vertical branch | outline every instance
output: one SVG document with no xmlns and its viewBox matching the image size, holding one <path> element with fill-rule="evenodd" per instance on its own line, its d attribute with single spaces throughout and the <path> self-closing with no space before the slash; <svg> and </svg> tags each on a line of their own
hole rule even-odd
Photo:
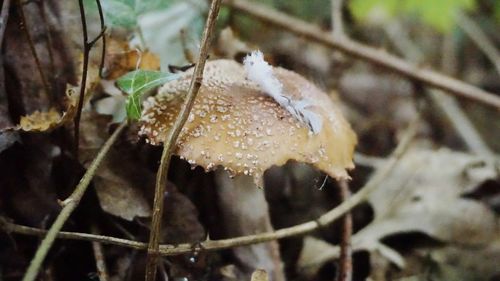
<svg viewBox="0 0 500 281">
<path fill-rule="evenodd" d="M 37 250 L 22 280 L 25 281 L 33 281 L 37 277 L 40 267 L 52 245 L 54 242 L 57 235 L 64 225 L 67 220 L 80 202 L 97 169 L 113 144 L 126 126 L 126 121 L 120 125 L 102 147 L 71 195 L 62 202 L 63 208 L 50 228 Z"/>
<path fill-rule="evenodd" d="M 344 34 L 344 30 L 342 12 L 343 0 L 331 0 L 331 6 L 332 10 L 331 14 L 332 20 L 331 18 L 332 32 L 333 37 L 337 38 L 341 38 Z"/>
<path fill-rule="evenodd" d="M 342 219 L 342 229 L 340 247 L 340 254 L 338 268 L 337 281 L 352 281 L 352 248 L 351 244 L 352 228 L 352 216 L 350 212 L 347 212 Z M 345 37 L 342 13 L 343 0 L 331 0 L 331 6 L 332 10 L 331 14 L 332 20 L 332 37 L 341 40 Z M 339 193 L 341 202 L 345 202 L 350 196 L 349 186 L 347 181 L 343 180 L 339 182 Z M 333 57 L 334 61 L 341 62 L 344 60 L 342 53 L 334 53 Z M 342 71 L 343 69 L 338 70 Z"/>
<path fill-rule="evenodd" d="M 103 76 L 104 61 L 105 57 L 106 47 L 106 36 L 102 35 L 102 42 L 101 57 L 99 69 L 99 77 L 102 78 Z M 99 16 L 101 31 L 102 34 L 106 29 L 102 7 L 100 0 L 96 0 Z"/>
<path fill-rule="evenodd" d="M 97 274 L 100 281 L 108 281 L 108 276 L 104 255 L 101 242 L 93 241 L 92 244 L 96 266 Z M 94 235 L 95 234 L 99 235 L 99 231 L 96 225 L 95 224 L 91 226 L 91 231 Z"/>
<path fill-rule="evenodd" d="M 83 66 L 82 75 L 80 83 L 80 91 L 78 101 L 77 110 L 74 121 L 74 139 L 75 143 L 74 152 L 75 157 L 78 158 L 79 146 L 79 130 L 81 115 L 83 104 L 85 92 L 87 77 L 89 58 L 88 37 L 87 25 L 86 21 L 85 10 L 83 0 L 79 0 L 79 7 L 82 26 L 83 38 Z"/>
<path fill-rule="evenodd" d="M 212 0 L 203 34 L 197 63 L 195 67 L 191 82 L 185 102 L 176 120 L 165 141 L 160 163 L 158 170 L 156 181 L 153 211 L 148 248 L 148 255 L 146 269 L 146 281 L 154 281 L 157 269 L 157 262 L 159 255 L 159 241 L 161 233 L 161 222 L 163 211 L 164 199 L 164 195 L 170 159 L 175 147 L 176 141 L 188 117 L 202 82 L 204 68 L 210 45 L 211 38 L 221 4 L 221 0 Z"/>
<path fill-rule="evenodd" d="M 24 28 L 24 32 L 26 37 L 27 37 L 28 43 L 32 54 L 35 60 L 39 74 L 41 78 L 44 89 L 46 93 L 50 100 L 51 95 L 50 92 L 51 94 L 50 88 L 44 73 L 43 70 L 40 60 L 36 52 L 35 46 L 33 40 L 29 31 L 29 27 L 26 20 L 23 7 L 23 3 L 19 0 L 18 1 L 18 6 L 21 22 Z"/>
<path fill-rule="evenodd" d="M 96 0 L 97 5 L 99 13 L 101 24 L 101 30 L 99 34 L 91 41 L 88 40 L 88 33 L 86 20 L 85 11 L 83 0 L 79 0 L 79 7 L 82 26 L 83 38 L 83 67 L 81 80 L 80 85 L 80 90 L 76 115 L 74 121 L 74 133 L 75 149 L 74 154 L 78 159 L 79 139 L 79 129 L 82 109 L 85 96 L 90 51 L 94 45 L 101 37 L 104 38 L 104 34 L 105 30 L 104 21 L 100 0 Z M 105 44 L 103 38 L 103 53 L 101 59 L 100 75 L 102 69 L 104 58 L 104 50 Z"/>
<path fill-rule="evenodd" d="M 340 250 L 339 265 L 338 270 L 337 281 L 352 281 L 352 247 L 351 243 L 352 229 L 352 216 L 351 212 L 347 212 L 344 216 L 342 220 L 342 228 Z M 339 182 L 339 188 L 341 201 L 344 202 L 350 197 L 350 192 L 348 183 L 344 180 Z"/>
<path fill-rule="evenodd" d="M 331 0 L 331 21 L 332 37 L 341 40 L 345 37 L 344 28 L 342 10 L 343 4 L 343 0 Z M 346 58 L 341 52 L 335 51 L 332 54 L 331 59 L 330 70 L 332 74 L 330 79 L 332 88 L 338 88 L 339 82 L 344 71 L 348 67 Z"/>
</svg>

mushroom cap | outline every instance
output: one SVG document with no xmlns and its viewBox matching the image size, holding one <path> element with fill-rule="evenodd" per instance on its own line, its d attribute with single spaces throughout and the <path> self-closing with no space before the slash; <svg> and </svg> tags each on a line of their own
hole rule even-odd
<svg viewBox="0 0 500 281">
<path fill-rule="evenodd" d="M 352 160 L 356 136 L 338 108 L 326 94 L 297 73 L 278 67 L 273 68 L 274 74 L 283 85 L 283 92 L 292 100 L 307 100 L 310 110 L 322 117 L 322 128 L 319 133 L 314 134 L 274 100 L 263 92 L 257 84 L 247 79 L 243 66 L 232 60 L 216 60 L 207 63 L 204 72 L 203 82 L 187 121 L 178 138 L 175 153 L 193 165 L 198 165 L 209 171 L 221 165 L 233 175 L 243 174 L 253 176 L 257 183 L 261 183 L 263 172 L 274 165 L 280 166 L 291 160 L 308 163 L 336 179 L 349 179 L 346 169 L 355 168 Z M 190 84 L 192 69 L 174 81 L 169 82 L 162 86 L 156 96 L 146 99 L 141 120 L 142 124 L 139 134 L 147 137 L 146 141 L 155 145 L 162 144 L 173 125 L 183 103 Z"/>
</svg>

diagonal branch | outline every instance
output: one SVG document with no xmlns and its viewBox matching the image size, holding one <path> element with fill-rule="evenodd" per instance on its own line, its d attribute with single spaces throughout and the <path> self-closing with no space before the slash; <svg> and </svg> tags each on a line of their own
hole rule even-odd
<svg viewBox="0 0 500 281">
<path fill-rule="evenodd" d="M 346 38 L 336 38 L 316 26 L 277 11 L 266 6 L 252 2 L 241 0 L 226 0 L 225 4 L 236 10 L 283 29 L 313 41 L 376 65 L 383 67 L 409 78 L 467 99 L 483 103 L 500 111 L 500 97 L 472 85 L 432 70 L 419 67 L 393 55 L 389 54 L 384 51 L 376 49 Z"/>
<path fill-rule="evenodd" d="M 161 221 L 163 213 L 164 197 L 168 170 L 171 157 L 175 148 L 177 139 L 188 117 L 202 82 L 204 68 L 207 57 L 212 35 L 221 4 L 221 0 L 213 0 L 210 7 L 202 38 L 198 59 L 191 81 L 186 100 L 176 120 L 165 141 L 160 163 L 157 174 L 153 210 L 148 249 L 148 255 L 146 269 L 146 281 L 154 281 L 156 276 L 157 264 L 159 253 L 159 240 L 161 233 Z"/>
<path fill-rule="evenodd" d="M 392 154 L 380 167 L 365 185 L 362 189 L 336 207 L 320 217 L 316 220 L 271 232 L 233 238 L 220 240 L 208 240 L 197 244 L 159 245 L 159 255 L 170 256 L 188 253 L 195 251 L 212 251 L 254 244 L 306 234 L 328 225 L 340 218 L 361 203 L 366 201 L 371 192 L 377 188 L 380 184 L 392 171 L 407 150 L 416 133 L 417 123 L 416 121 L 410 124 L 400 142 Z M 149 248 L 146 243 L 113 237 L 83 233 L 71 232 L 58 232 L 57 237 L 64 239 L 95 241 L 105 244 L 115 245 L 140 250 L 145 250 Z M 43 236 L 46 232 L 45 230 L 14 224 L 0 217 L 0 228 L 7 232 L 17 233 L 21 234 Z"/>
<path fill-rule="evenodd" d="M 23 281 L 34 281 L 41 265 L 59 232 L 68 218 L 80 202 L 98 167 L 106 155 L 112 145 L 116 140 L 121 132 L 126 126 L 126 121 L 120 125 L 102 147 L 71 195 L 63 201 L 63 208 L 50 228 L 37 250 L 23 278 Z"/>
</svg>

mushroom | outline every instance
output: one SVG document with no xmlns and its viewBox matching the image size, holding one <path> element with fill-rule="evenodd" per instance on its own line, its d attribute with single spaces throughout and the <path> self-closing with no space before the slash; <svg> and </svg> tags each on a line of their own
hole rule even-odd
<svg viewBox="0 0 500 281">
<path fill-rule="evenodd" d="M 219 186 L 217 191 L 223 208 L 232 208 L 224 218 L 243 223 L 258 223 L 262 225 L 253 229 L 235 229 L 227 231 L 232 235 L 244 235 L 251 232 L 272 230 L 263 192 L 254 186 L 262 187 L 264 171 L 275 165 L 280 166 L 291 160 L 310 164 L 335 179 L 349 179 L 346 169 L 354 168 L 352 160 L 356 137 L 350 126 L 337 107 L 325 93 L 297 73 L 278 67 L 272 67 L 257 59 L 244 66 L 232 60 L 218 60 L 207 62 L 201 87 L 188 119 L 179 136 L 175 153 L 193 165 L 201 166 L 208 172 L 222 166 L 226 173 L 219 169 L 215 174 L 216 182 Z M 156 145 L 162 143 L 176 118 L 188 89 L 192 75 L 192 70 L 184 73 L 179 79 L 167 83 L 160 88 L 157 95 L 146 100 L 141 120 L 142 124 L 139 134 L 145 136 L 147 142 Z M 270 258 L 279 256 L 277 242 L 269 242 L 266 246 L 258 245 L 235 249 L 240 252 L 244 248 L 254 252 L 265 250 Z M 274 280 L 282 280 L 281 266 L 259 265 L 268 271 Z M 244 203 L 249 193 L 252 197 L 252 204 L 264 204 L 264 210 L 259 210 L 260 215 L 252 217 L 252 208 Z M 311 119 L 316 119 L 314 125 L 310 124 Z M 258 67 L 253 67 L 256 61 Z"/>
</svg>

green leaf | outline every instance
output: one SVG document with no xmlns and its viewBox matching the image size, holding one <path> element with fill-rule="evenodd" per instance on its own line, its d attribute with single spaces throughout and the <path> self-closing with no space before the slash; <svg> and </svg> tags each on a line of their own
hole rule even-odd
<svg viewBox="0 0 500 281">
<path fill-rule="evenodd" d="M 135 70 L 124 75 L 117 80 L 117 86 L 123 91 L 129 95 L 126 104 L 127 115 L 131 119 L 136 120 L 140 118 L 142 110 L 141 102 L 141 98 L 144 93 L 151 89 L 178 78 L 180 74 L 165 73 L 157 71 Z"/>
<path fill-rule="evenodd" d="M 403 1 L 399 0 L 353 0 L 349 2 L 349 8 L 356 19 L 362 21 L 369 21 L 374 18 L 385 20 L 386 25 L 390 19 L 395 17 L 415 16 L 424 23 L 442 32 L 447 32 L 454 28 L 457 12 L 472 10 L 476 5 L 476 0 L 407 0 Z"/>
<path fill-rule="evenodd" d="M 495 13 L 495 18 L 498 19 L 496 20 L 500 22 L 500 1 L 496 1 L 498 2 L 495 2 L 495 7 L 494 5 Z"/>
<path fill-rule="evenodd" d="M 172 4 L 173 0 L 137 0 L 135 6 L 135 10 L 137 14 L 143 14 L 148 12 L 162 10 L 167 8 Z"/>
<path fill-rule="evenodd" d="M 388 18 L 394 17 L 399 7 L 399 0 L 353 0 L 348 2 L 350 10 L 355 18 L 360 21 L 365 21 L 371 18 L 383 19 L 384 20 Z"/>
<path fill-rule="evenodd" d="M 102 2 L 102 7 L 105 14 L 106 21 L 107 25 L 116 26 L 127 28 L 131 28 L 137 25 L 137 15 L 135 11 L 135 1 L 131 0 L 106 0 Z"/>
<path fill-rule="evenodd" d="M 457 12 L 470 10 L 475 8 L 475 0 L 438 0 L 440 1 L 432 0 L 407 0 L 405 1 L 401 1 L 402 8 L 409 14 L 413 14 L 420 18 L 425 23 L 442 32 L 450 31 L 455 25 Z"/>
</svg>

